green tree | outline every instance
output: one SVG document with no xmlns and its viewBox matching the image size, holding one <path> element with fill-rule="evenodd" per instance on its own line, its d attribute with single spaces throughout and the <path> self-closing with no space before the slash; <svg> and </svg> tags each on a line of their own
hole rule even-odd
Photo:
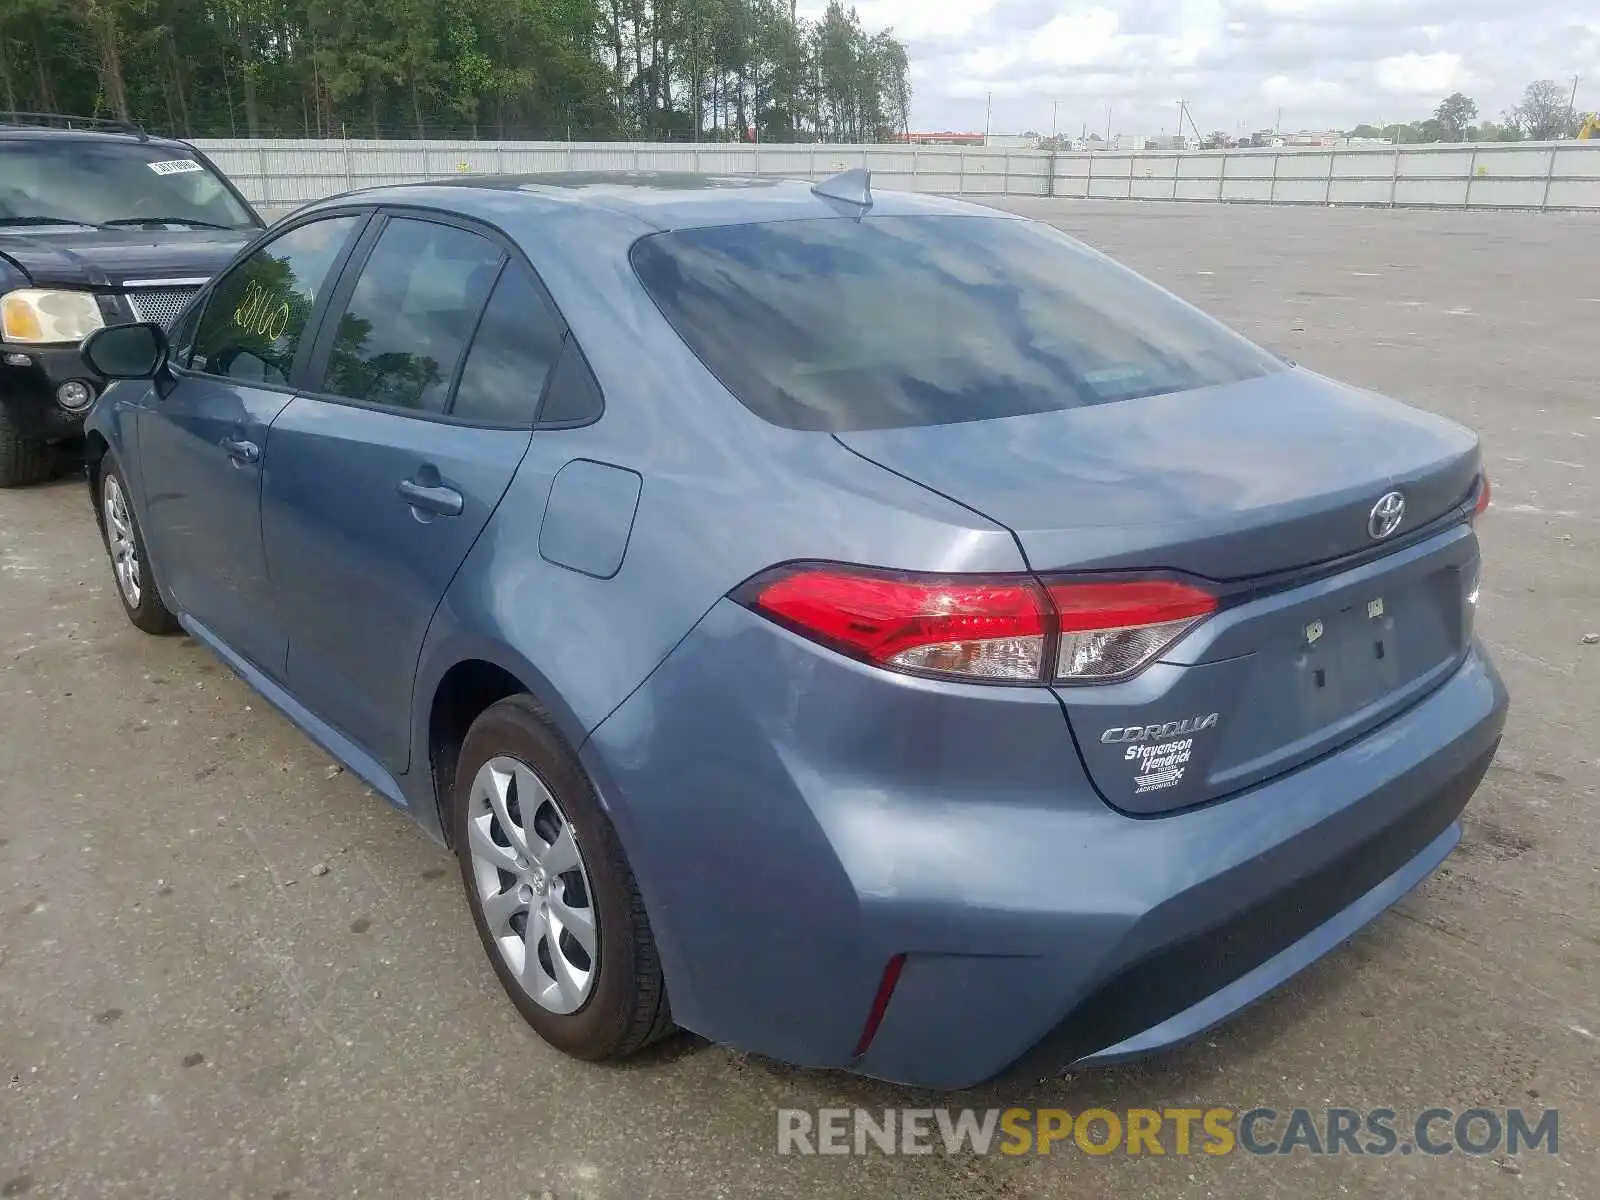
<svg viewBox="0 0 1600 1200">
<path fill-rule="evenodd" d="M 1551 140 L 1573 136 L 1575 130 L 1568 92 L 1552 80 L 1538 80 L 1528 85 L 1521 102 L 1507 114 L 1508 122 L 1517 127 L 1525 137 L 1531 140 Z"/>
<path fill-rule="evenodd" d="M 339 5 L 301 0 L 0 0 L 0 101 L 6 108 L 136 120 L 155 130 L 191 136 L 490 136 L 498 138 L 745 138 L 751 133 L 770 141 L 889 138 L 904 130 L 910 118 L 909 65 L 904 47 L 890 32 L 866 30 L 854 10 L 836 0 L 815 23 L 799 18 L 794 0 L 343 0 Z"/>
<path fill-rule="evenodd" d="M 1478 114 L 1478 104 L 1460 92 L 1455 92 L 1439 103 L 1433 118 L 1442 136 L 1442 140 L 1457 141 L 1467 140 L 1467 133 Z"/>
<path fill-rule="evenodd" d="M 1508 123 L 1504 124 L 1486 120 L 1470 133 L 1471 140 L 1483 142 L 1504 142 L 1521 140 L 1522 134 L 1516 126 Z"/>
</svg>

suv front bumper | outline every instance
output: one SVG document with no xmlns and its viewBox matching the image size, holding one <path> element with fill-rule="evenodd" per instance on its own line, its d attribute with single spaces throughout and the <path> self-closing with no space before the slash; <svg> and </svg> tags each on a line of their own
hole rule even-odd
<svg viewBox="0 0 1600 1200">
<path fill-rule="evenodd" d="M 79 411 L 70 411 L 62 407 L 57 398 L 57 388 L 73 379 L 87 384 L 96 397 L 105 385 L 86 365 L 77 346 L 56 346 L 46 347 L 0 343 L 0 405 L 4 406 L 13 425 L 23 436 L 45 441 L 60 441 L 80 436 L 86 415 L 93 405 L 93 399 Z M 12 355 L 24 355 L 30 360 L 26 365 L 13 365 L 3 360 Z"/>
</svg>

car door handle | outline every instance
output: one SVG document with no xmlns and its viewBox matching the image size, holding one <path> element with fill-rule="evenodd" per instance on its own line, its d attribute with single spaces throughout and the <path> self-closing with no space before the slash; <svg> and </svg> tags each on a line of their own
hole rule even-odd
<svg viewBox="0 0 1600 1200">
<path fill-rule="evenodd" d="M 457 517 L 464 512 L 464 498 L 460 492 L 442 485 L 430 486 L 406 479 L 397 486 L 397 494 L 414 509 L 442 516 Z"/>
<path fill-rule="evenodd" d="M 260 447 L 256 444 L 247 440 L 235 439 L 225 439 L 220 443 L 231 459 L 240 464 L 253 464 L 259 462 L 261 455 Z"/>
</svg>

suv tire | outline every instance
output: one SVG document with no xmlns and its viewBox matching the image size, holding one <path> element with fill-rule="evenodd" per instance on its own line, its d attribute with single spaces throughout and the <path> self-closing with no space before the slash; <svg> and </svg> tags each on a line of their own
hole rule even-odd
<svg viewBox="0 0 1600 1200">
<path fill-rule="evenodd" d="M 24 436 L 17 430 L 4 403 L 0 403 L 0 487 L 16 487 L 45 482 L 53 476 L 56 459 L 53 447 L 44 441 Z"/>
</svg>

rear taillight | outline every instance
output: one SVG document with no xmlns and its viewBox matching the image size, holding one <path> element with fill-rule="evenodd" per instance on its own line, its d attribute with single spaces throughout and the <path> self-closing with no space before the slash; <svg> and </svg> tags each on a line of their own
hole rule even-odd
<svg viewBox="0 0 1600 1200">
<path fill-rule="evenodd" d="M 750 606 L 816 641 L 875 664 L 924 674 L 1016 682 L 1037 681 L 1041 675 L 1047 627 L 1044 589 L 1028 577 L 920 577 L 888 574 L 850 567 L 821 565 L 777 569 L 743 591 Z"/>
<path fill-rule="evenodd" d="M 1060 640 L 1056 669 L 1056 680 L 1070 682 L 1100 681 L 1124 677 L 1142 668 L 1217 608 L 1217 599 L 1208 592 L 1176 581 L 1155 580 L 1102 583 L 1054 583 L 1047 588 L 1059 619 Z"/>
<path fill-rule="evenodd" d="M 1472 516 L 1474 520 L 1489 508 L 1491 501 L 1491 487 L 1488 475 L 1485 471 L 1480 477 L 1478 492 Z"/>
<path fill-rule="evenodd" d="M 1124 678 L 1141 669 L 1217 607 L 1215 596 L 1191 585 L 1165 580 L 1086 582 L 1037 580 L 1028 576 L 939 576 L 893 573 L 835 564 L 804 564 L 778 568 L 754 579 L 734 594 L 738 601 L 810 639 L 875 665 L 924 676 L 997 683 L 1098 682 Z"/>
</svg>

